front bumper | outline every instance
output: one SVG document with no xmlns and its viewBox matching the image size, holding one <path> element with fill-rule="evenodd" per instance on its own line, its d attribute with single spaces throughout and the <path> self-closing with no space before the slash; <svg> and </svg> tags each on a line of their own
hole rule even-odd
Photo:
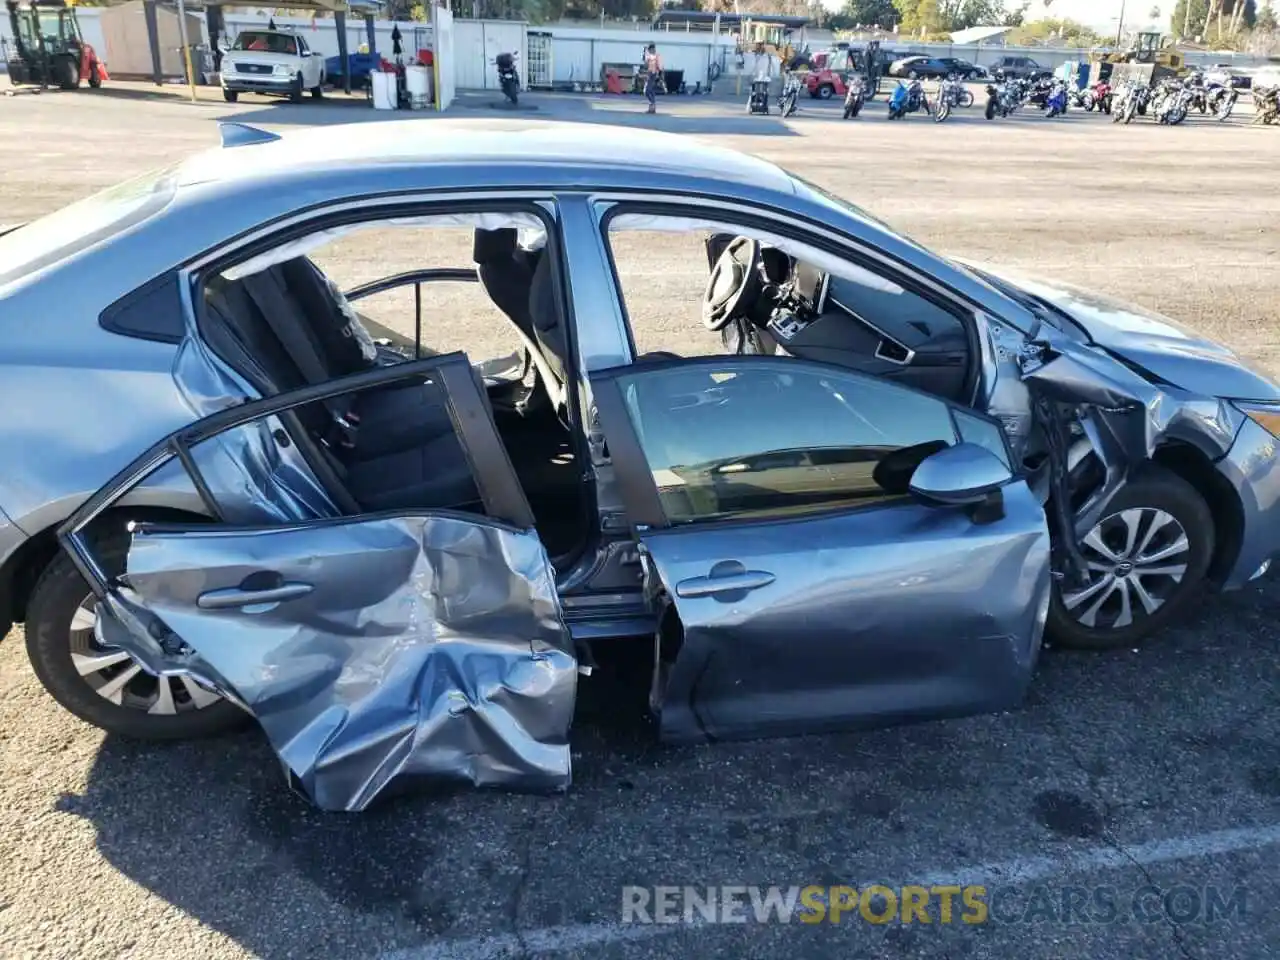
<svg viewBox="0 0 1280 960">
<path fill-rule="evenodd" d="M 1231 484 L 1241 502 L 1243 523 L 1240 550 L 1222 585 L 1224 590 L 1240 587 L 1262 572 L 1262 565 L 1280 553 L 1280 460 L 1277 456 L 1279 441 L 1254 421 L 1246 419 L 1227 455 L 1215 465 L 1218 473 Z"/>
<path fill-rule="evenodd" d="M 272 74 L 252 74 L 222 73 L 221 78 L 221 85 L 223 90 L 238 92 L 249 92 L 287 94 L 292 91 L 295 81 L 295 76 L 279 76 Z"/>
</svg>

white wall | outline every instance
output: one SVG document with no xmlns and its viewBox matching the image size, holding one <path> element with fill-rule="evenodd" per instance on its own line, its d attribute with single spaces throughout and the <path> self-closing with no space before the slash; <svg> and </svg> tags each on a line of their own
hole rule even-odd
<svg viewBox="0 0 1280 960">
<path fill-rule="evenodd" d="M 644 48 L 650 43 L 656 44 L 666 70 L 684 70 L 686 83 L 706 82 L 708 67 L 713 59 L 727 68 L 734 45 L 732 38 L 722 33 L 717 45 L 713 47 L 711 34 L 640 30 L 620 30 L 596 27 L 572 27 L 556 24 L 543 28 L 553 35 L 552 54 L 553 82 L 599 82 L 602 63 L 624 63 L 639 66 L 643 61 Z"/>
<path fill-rule="evenodd" d="M 523 89 L 527 84 L 527 25 L 522 22 L 495 20 L 478 20 L 454 19 L 454 55 L 456 84 L 459 89 L 498 89 L 495 60 L 499 53 L 510 52 L 518 54 L 517 69 Z"/>
</svg>

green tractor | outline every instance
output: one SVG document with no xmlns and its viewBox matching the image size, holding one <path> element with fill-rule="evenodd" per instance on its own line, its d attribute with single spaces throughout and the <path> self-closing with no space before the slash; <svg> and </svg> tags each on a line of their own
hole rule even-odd
<svg viewBox="0 0 1280 960">
<path fill-rule="evenodd" d="M 15 86 L 57 87 L 66 90 L 78 89 L 84 81 L 96 89 L 107 77 L 105 68 L 91 45 L 85 42 L 79 27 L 74 4 L 59 0 L 4 0 L 13 41 L 3 51 L 11 83 Z"/>
</svg>

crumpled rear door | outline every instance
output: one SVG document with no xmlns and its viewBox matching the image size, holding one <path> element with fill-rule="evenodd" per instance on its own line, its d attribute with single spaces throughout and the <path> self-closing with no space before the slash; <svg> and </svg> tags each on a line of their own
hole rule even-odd
<svg viewBox="0 0 1280 960">
<path fill-rule="evenodd" d="M 573 643 L 562 620 L 552 566 L 533 527 L 533 517 L 504 449 L 469 361 L 460 353 L 380 369 L 220 411 L 156 443 L 86 502 L 63 526 L 59 538 L 97 599 L 99 642 L 123 649 L 156 676 L 188 676 L 234 701 L 258 719 L 296 787 L 325 810 L 359 810 L 388 789 L 416 776 L 537 791 L 567 788 L 570 781 L 569 731 L 578 670 Z M 296 430 L 295 407 L 405 380 L 440 392 L 484 506 L 483 514 L 439 510 L 306 517 L 303 498 L 272 496 L 298 479 L 296 467 L 247 471 L 237 518 L 258 503 L 251 519 L 228 523 L 224 491 L 210 484 L 191 449 L 238 428 L 276 417 Z M 92 545 L 90 526 L 131 490 L 176 458 L 216 522 L 180 526 L 135 523 L 123 577 L 111 575 Z M 249 429 L 250 440 L 301 449 L 306 435 Z M 252 462 L 273 464 L 265 450 Z"/>
<path fill-rule="evenodd" d="M 476 784 L 552 790 L 568 786 L 571 777 L 568 737 L 576 685 L 576 660 L 559 612 L 553 569 L 536 534 L 468 516 L 426 515 L 355 518 L 275 528 L 138 527 L 127 560 L 128 595 L 175 634 L 179 644 L 157 642 L 146 652 L 154 672 L 188 672 L 230 695 L 256 717 L 296 786 L 324 810 L 360 810 L 392 781 L 422 775 Z"/>
</svg>

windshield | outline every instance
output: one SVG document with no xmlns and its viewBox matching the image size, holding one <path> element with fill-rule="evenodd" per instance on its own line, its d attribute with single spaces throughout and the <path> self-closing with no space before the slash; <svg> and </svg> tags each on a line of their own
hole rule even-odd
<svg viewBox="0 0 1280 960">
<path fill-rule="evenodd" d="M 54 213 L 0 236 L 0 287 L 24 276 L 79 253 L 99 242 L 148 218 L 165 207 L 175 194 L 174 165 L 138 177 L 70 205 Z"/>
<path fill-rule="evenodd" d="M 296 55 L 296 39 L 283 34 L 270 32 L 243 32 L 237 38 L 232 49 L 238 51 L 259 51 L 282 54 Z"/>
</svg>

